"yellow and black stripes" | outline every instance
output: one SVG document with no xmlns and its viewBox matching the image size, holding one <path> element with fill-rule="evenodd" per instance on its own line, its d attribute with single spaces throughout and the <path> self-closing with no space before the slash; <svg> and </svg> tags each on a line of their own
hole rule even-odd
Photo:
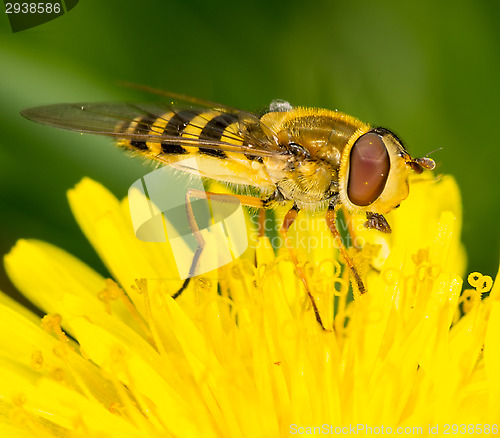
<svg viewBox="0 0 500 438">
<path fill-rule="evenodd" d="M 128 132 L 132 128 L 134 134 L 142 135 L 146 135 L 150 133 L 151 127 L 158 118 L 152 115 L 146 115 L 139 119 L 134 120 L 130 126 L 129 125 Z M 130 147 L 143 151 L 149 150 L 147 145 L 145 141 L 135 140 L 130 140 Z M 135 126 L 133 129 L 132 126 L 135 122 Z"/>
<path fill-rule="evenodd" d="M 230 113 L 224 113 L 214 117 L 210 120 L 207 123 L 201 132 L 199 138 L 205 140 L 220 140 L 228 126 L 238 121 L 238 116 Z M 220 158 L 227 158 L 227 154 L 223 151 L 202 147 L 198 148 L 200 153 Z"/>
<path fill-rule="evenodd" d="M 168 121 L 162 134 L 173 137 L 177 137 L 181 136 L 183 131 L 189 124 L 199 113 L 199 111 L 193 110 L 183 110 L 173 114 Z M 162 144 L 162 152 L 166 154 L 176 154 L 181 155 L 189 153 L 181 144 Z"/>
<path fill-rule="evenodd" d="M 175 138 L 194 140 L 198 139 L 242 146 L 243 142 L 238 132 L 238 128 L 240 120 L 238 115 L 233 113 L 223 113 L 216 111 L 203 111 L 192 109 L 167 112 L 159 116 L 151 114 L 147 114 L 136 118 L 128 124 L 122 122 L 117 128 L 118 132 L 123 132 L 129 139 L 120 140 L 120 145 L 144 154 L 163 155 L 171 155 L 201 154 L 222 159 L 228 159 L 228 153 L 215 147 L 196 145 L 182 140 L 177 143 Z M 154 137 L 159 137 L 157 142 Z"/>
</svg>

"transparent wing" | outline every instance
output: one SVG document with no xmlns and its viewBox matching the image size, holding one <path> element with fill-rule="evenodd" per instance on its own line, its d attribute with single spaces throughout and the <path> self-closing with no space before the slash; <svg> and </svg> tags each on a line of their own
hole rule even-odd
<svg viewBox="0 0 500 438">
<path fill-rule="evenodd" d="M 21 114 L 28 119 L 49 126 L 72 131 L 108 136 L 118 139 L 159 142 L 164 144 L 181 145 L 187 147 L 201 146 L 219 151 L 243 153 L 252 156 L 271 156 L 277 152 L 276 146 L 264 136 L 252 134 L 249 130 L 243 129 L 245 125 L 252 125 L 259 126 L 259 117 L 249 112 L 235 110 L 224 106 L 218 106 L 214 103 L 171 94 L 170 97 L 175 97 L 184 102 L 196 102 L 199 106 L 203 105 L 206 110 L 220 114 L 232 114 L 236 116 L 242 126 L 238 133 L 224 134 L 226 138 L 243 144 L 237 145 L 230 142 L 207 138 L 201 139 L 194 135 L 188 136 L 170 135 L 154 123 L 160 124 L 164 115 L 173 113 L 180 116 L 186 108 L 192 110 L 196 107 L 177 107 L 176 102 L 168 103 L 133 104 L 127 103 L 93 103 L 58 104 L 33 108 L 22 111 Z M 136 123 L 132 133 L 129 128 L 132 122 Z M 214 132 L 213 138 L 220 137 L 220 132 Z"/>
<path fill-rule="evenodd" d="M 257 117 L 253 113 L 239 109 L 226 105 L 208 100 L 169 91 L 161 90 L 148 86 L 127 82 L 122 82 L 123 85 L 132 88 L 167 99 L 171 105 L 176 107 L 191 106 L 199 108 L 203 108 L 217 110 L 221 112 L 234 113 L 251 117 Z"/>
</svg>

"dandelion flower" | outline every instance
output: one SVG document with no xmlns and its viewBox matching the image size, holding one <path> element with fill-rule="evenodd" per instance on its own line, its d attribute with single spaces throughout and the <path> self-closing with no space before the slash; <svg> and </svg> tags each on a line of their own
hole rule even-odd
<svg viewBox="0 0 500 438">
<path fill-rule="evenodd" d="M 2 294 L 0 302 L 0 368 L 0 434 L 11 437 L 272 437 L 318 433 L 390 433 L 441 434 L 453 427 L 468 433 L 496 434 L 500 417 L 500 288 L 488 277 L 475 272 L 467 277 L 471 288 L 461 293 L 466 258 L 460 240 L 460 195 L 452 177 L 447 177 L 438 182 L 414 183 L 410 198 L 389 218 L 394 232 L 388 237 L 369 230 L 359 232 L 366 248 L 354 257 L 366 276 L 368 294 L 349 299 L 349 279 L 335 255 L 321 246 L 299 254 L 325 324 L 334 330 L 324 331 L 317 324 L 301 283 L 286 252 L 275 254 L 267 238 L 261 238 L 255 252 L 256 264 L 244 258 L 221 268 L 215 273 L 195 279 L 177 301 L 169 297 L 178 289 L 173 258 L 165 246 L 138 241 L 131 230 L 127 201 L 120 202 L 101 186 L 87 178 L 68 194 L 76 219 L 113 277 L 104 278 L 65 251 L 44 242 L 21 239 L 5 258 L 6 269 L 18 289 L 47 315 L 41 320 Z M 320 224 L 315 231 L 304 231 L 308 237 L 321 238 L 323 231 Z M 491 289 L 488 298 L 480 298 Z"/>
</svg>

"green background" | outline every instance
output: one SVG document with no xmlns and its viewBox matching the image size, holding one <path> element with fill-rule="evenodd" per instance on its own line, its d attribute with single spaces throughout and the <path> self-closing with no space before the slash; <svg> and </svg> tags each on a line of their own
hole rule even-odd
<svg viewBox="0 0 500 438">
<path fill-rule="evenodd" d="M 438 148 L 444 148 L 431 156 L 438 162 L 438 172 L 454 174 L 461 187 L 464 207 L 463 239 L 468 250 L 469 270 L 496 275 L 499 255 L 499 175 L 500 29 L 498 25 L 500 3 L 492 1 L 419 2 L 325 1 L 249 2 L 81 0 L 71 12 L 39 27 L 13 34 L 4 13 L 0 18 L 0 254 L 6 254 L 19 237 L 39 238 L 60 245 L 102 272 L 106 272 L 70 215 L 65 192 L 85 175 L 100 181 L 122 198 L 132 182 L 148 171 L 140 161 L 129 158 L 113 147 L 108 139 L 60 131 L 25 121 L 18 113 L 28 107 L 60 102 L 148 100 L 143 95 L 119 85 L 119 81 L 129 81 L 217 101 L 250 110 L 260 110 L 274 98 L 283 98 L 295 104 L 339 109 L 372 124 L 386 126 L 402 137 L 412 154 L 419 157 Z M 0 277 L 0 289 L 13 291 L 2 270 Z"/>
</svg>

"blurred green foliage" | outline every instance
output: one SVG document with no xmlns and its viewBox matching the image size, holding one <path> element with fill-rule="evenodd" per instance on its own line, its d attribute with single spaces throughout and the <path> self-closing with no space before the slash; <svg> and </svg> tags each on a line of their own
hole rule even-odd
<svg viewBox="0 0 500 438">
<path fill-rule="evenodd" d="M 444 148 L 433 155 L 440 173 L 454 174 L 463 193 L 464 216 L 463 237 L 468 252 L 469 269 L 495 276 L 498 265 L 499 243 L 499 178 L 500 150 L 496 133 L 499 109 L 500 29 L 498 25 L 500 3 L 491 1 L 420 2 L 383 1 L 305 1 L 272 2 L 260 0 L 249 2 L 164 1 L 82 0 L 71 12 L 42 26 L 12 34 L 5 13 L 0 19 L 0 253 L 5 254 L 19 237 L 44 239 L 69 250 L 102 272 L 106 271 L 73 221 L 64 192 L 85 176 L 93 177 L 122 198 L 133 181 L 148 171 L 142 162 L 129 158 L 110 145 L 110 140 L 55 130 L 26 121 L 18 114 L 23 108 L 60 102 L 145 100 L 145 96 L 119 85 L 119 81 L 129 81 L 217 101 L 256 111 L 277 97 L 296 104 L 340 109 L 372 124 L 388 126 L 401 136 L 412 153 L 418 157 L 438 148 Z M 0 289 L 13 290 L 2 272 Z"/>
</svg>

